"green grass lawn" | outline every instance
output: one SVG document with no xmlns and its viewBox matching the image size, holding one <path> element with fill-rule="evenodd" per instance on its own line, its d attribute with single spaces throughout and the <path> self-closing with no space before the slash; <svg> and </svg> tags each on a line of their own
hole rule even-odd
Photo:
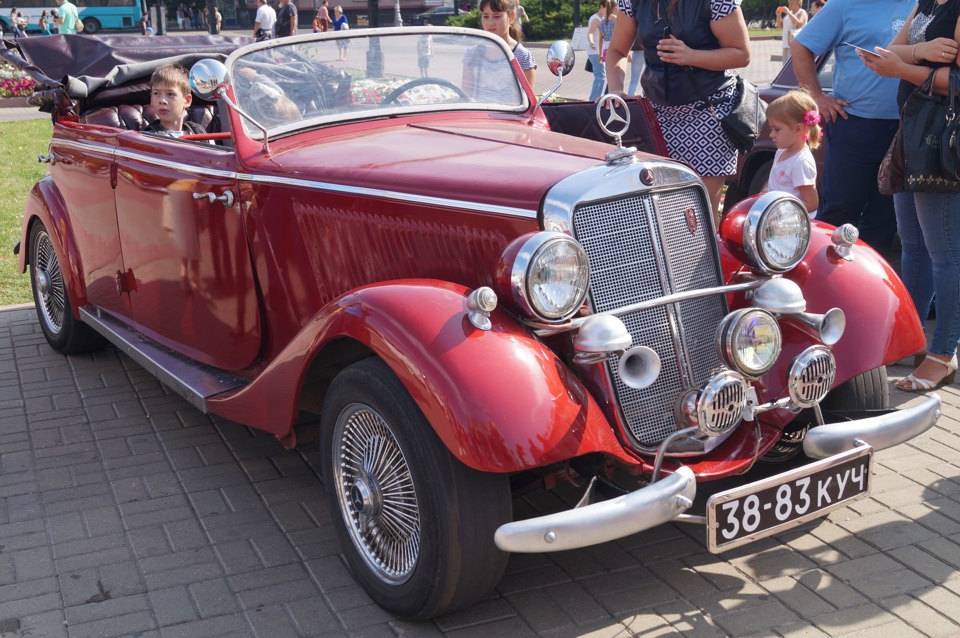
<svg viewBox="0 0 960 638">
<path fill-rule="evenodd" d="M 46 154 L 53 126 L 48 118 L 24 121 L 0 122 L 0 306 L 32 302 L 29 276 L 17 273 L 17 258 L 13 253 L 13 246 L 20 236 L 24 204 L 33 184 L 46 173 L 46 165 L 37 162 L 37 155 Z"/>
</svg>

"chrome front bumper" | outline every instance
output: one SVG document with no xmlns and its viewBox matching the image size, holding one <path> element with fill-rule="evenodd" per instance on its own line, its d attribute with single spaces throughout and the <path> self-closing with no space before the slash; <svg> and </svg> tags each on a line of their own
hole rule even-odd
<svg viewBox="0 0 960 638">
<path fill-rule="evenodd" d="M 652 528 L 675 519 L 691 506 L 696 494 L 695 476 L 688 467 L 682 466 L 672 474 L 647 486 L 617 498 L 549 515 L 509 523 L 499 527 L 495 534 L 495 544 L 503 551 L 522 553 L 539 553 L 581 548 L 617 539 Z M 842 423 L 819 426 L 808 431 L 803 443 L 804 453 L 813 458 L 826 458 L 855 448 L 863 442 L 878 450 L 902 443 L 921 434 L 933 426 L 941 415 L 941 398 L 936 394 L 917 405 L 879 416 Z"/>
<path fill-rule="evenodd" d="M 566 511 L 535 518 L 508 523 L 498 528 L 494 537 L 497 547 L 504 551 L 522 553 L 542 553 L 579 548 L 602 543 L 637 533 L 670 521 L 690 507 L 696 494 L 696 483 L 693 471 L 686 467 L 680 467 L 672 474 L 654 483 L 623 496 Z"/>
<path fill-rule="evenodd" d="M 921 434 L 933 426 L 941 415 L 942 402 L 938 394 L 934 395 L 916 405 L 879 416 L 852 421 L 818 426 L 808 431 L 803 442 L 803 449 L 806 455 L 812 458 L 826 458 L 855 448 L 861 440 L 878 451 L 900 444 Z"/>
</svg>

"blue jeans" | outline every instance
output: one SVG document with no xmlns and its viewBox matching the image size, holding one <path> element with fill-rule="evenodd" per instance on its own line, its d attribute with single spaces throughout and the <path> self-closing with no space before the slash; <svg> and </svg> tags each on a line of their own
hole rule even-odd
<svg viewBox="0 0 960 638">
<path fill-rule="evenodd" d="M 899 193 L 895 195 L 897 226 L 902 245 L 902 277 L 923 321 L 928 317 L 932 299 L 935 303 L 936 323 L 928 350 L 933 354 L 949 358 L 955 354 L 960 336 L 960 194 L 914 193 Z"/>
<path fill-rule="evenodd" d="M 645 66 L 644 55 L 643 51 L 632 51 L 631 76 L 629 88 L 627 94 L 631 96 L 637 96 L 637 88 L 643 71 Z"/>
<path fill-rule="evenodd" d="M 861 238 L 879 252 L 883 253 L 889 250 L 897 227 L 892 197 L 879 194 L 877 183 L 877 175 L 880 164 L 898 127 L 898 120 L 870 119 L 849 115 L 847 119 L 825 124 L 824 137 L 826 148 L 821 185 L 821 203 L 816 219 L 838 226 L 844 223 L 852 223 L 858 228 Z"/>
<path fill-rule="evenodd" d="M 603 94 L 606 84 L 606 74 L 604 64 L 599 61 L 599 54 L 588 54 L 588 58 L 592 65 L 593 69 L 593 83 L 589 98 L 590 101 L 594 101 Z"/>
</svg>

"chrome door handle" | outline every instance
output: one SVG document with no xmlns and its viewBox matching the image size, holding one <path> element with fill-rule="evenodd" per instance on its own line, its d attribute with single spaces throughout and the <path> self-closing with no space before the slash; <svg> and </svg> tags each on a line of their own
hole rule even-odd
<svg viewBox="0 0 960 638">
<path fill-rule="evenodd" d="M 51 153 L 50 155 L 38 155 L 37 160 L 40 163 L 55 163 L 55 159 L 54 154 Z"/>
<path fill-rule="evenodd" d="M 235 201 L 235 197 L 231 190 L 227 190 L 218 196 L 214 192 L 197 193 L 193 193 L 193 198 L 196 200 L 206 199 L 211 203 L 218 201 L 223 203 L 225 207 L 229 208 L 233 206 Z"/>
</svg>

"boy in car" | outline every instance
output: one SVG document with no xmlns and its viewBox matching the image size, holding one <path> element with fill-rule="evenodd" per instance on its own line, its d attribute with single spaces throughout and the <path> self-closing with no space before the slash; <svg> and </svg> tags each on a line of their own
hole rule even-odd
<svg viewBox="0 0 960 638">
<path fill-rule="evenodd" d="M 144 128 L 142 132 L 177 137 L 186 134 L 207 133 L 201 125 L 186 119 L 186 110 L 192 103 L 187 69 L 178 64 L 167 64 L 156 69 L 151 78 L 151 105 L 159 117 Z"/>
</svg>

